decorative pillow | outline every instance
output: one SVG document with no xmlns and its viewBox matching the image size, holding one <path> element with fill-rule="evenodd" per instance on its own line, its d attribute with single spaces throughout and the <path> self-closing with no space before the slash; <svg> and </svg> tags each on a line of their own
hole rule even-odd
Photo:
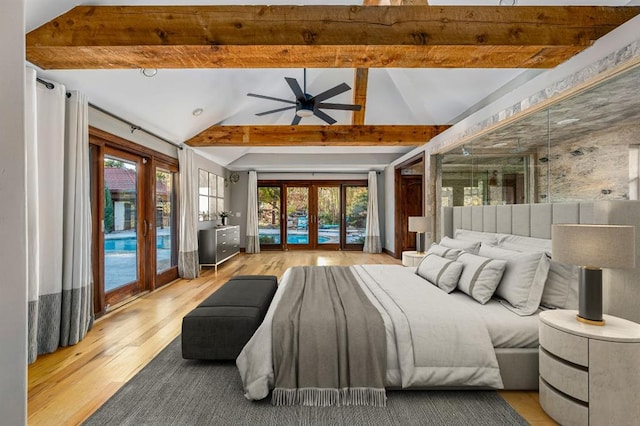
<svg viewBox="0 0 640 426">
<path fill-rule="evenodd" d="M 463 264 L 454 260 L 447 259 L 431 253 L 428 253 L 417 267 L 416 274 L 427 280 L 431 283 L 437 286 L 448 293 L 452 291 L 456 288 L 458 281 L 463 269 Z"/>
<path fill-rule="evenodd" d="M 481 243 L 479 241 L 473 242 L 461 240 L 457 240 L 444 236 L 439 244 L 446 247 L 456 249 L 460 249 L 474 254 L 478 253 Z"/>
<path fill-rule="evenodd" d="M 531 315 L 537 311 L 541 302 L 542 295 L 549 270 L 549 261 L 545 253 L 539 252 L 520 252 L 487 245 L 482 243 L 479 254 L 490 258 L 505 260 L 507 264 L 501 281 L 494 294 L 509 303 L 504 305 L 509 309 L 521 316 Z"/>
<path fill-rule="evenodd" d="M 578 292 L 580 267 L 561 263 L 551 260 L 548 274 L 541 301 L 542 306 L 551 308 L 570 309 L 578 309 Z"/>
<path fill-rule="evenodd" d="M 522 252 L 542 252 L 551 254 L 551 240 L 538 238 L 507 234 L 503 234 L 499 239 L 499 246 L 506 249 L 519 251 Z"/>
<path fill-rule="evenodd" d="M 459 255 L 463 251 L 459 249 L 450 248 L 433 243 L 427 252 L 427 254 L 434 254 L 444 258 L 452 260 L 456 260 Z"/>
<path fill-rule="evenodd" d="M 486 243 L 492 245 L 498 245 L 500 241 L 500 237 L 505 234 L 499 234 L 487 232 L 483 232 L 461 229 L 456 229 L 454 233 L 454 239 L 461 240 Z"/>
<path fill-rule="evenodd" d="M 465 266 L 456 287 L 482 304 L 487 303 L 490 299 L 498 286 L 504 272 L 507 262 L 504 260 L 492 259 L 470 253 L 464 252 L 456 259 Z"/>
<path fill-rule="evenodd" d="M 556 262 L 551 259 L 547 279 L 543 291 L 540 305 L 544 307 L 566 309 L 578 309 L 578 301 L 579 267 Z M 500 241 L 500 247 L 523 252 L 537 252 L 544 251 L 549 259 L 551 256 L 551 240 L 512 235 L 505 235 Z"/>
</svg>

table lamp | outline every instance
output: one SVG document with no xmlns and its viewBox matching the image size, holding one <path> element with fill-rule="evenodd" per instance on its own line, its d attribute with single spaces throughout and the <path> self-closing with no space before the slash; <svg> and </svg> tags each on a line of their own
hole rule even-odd
<svg viewBox="0 0 640 426">
<path fill-rule="evenodd" d="M 419 253 L 424 253 L 425 249 L 425 234 L 431 231 L 431 224 L 427 217 L 421 216 L 410 216 L 408 219 L 408 232 L 416 232 L 416 251 Z"/>
<path fill-rule="evenodd" d="M 552 256 L 554 261 L 580 266 L 581 270 L 579 285 L 579 310 L 577 319 L 582 322 L 593 325 L 604 325 L 602 309 L 602 268 L 635 268 L 636 248 L 635 226 L 611 225 L 555 224 L 552 227 Z"/>
</svg>

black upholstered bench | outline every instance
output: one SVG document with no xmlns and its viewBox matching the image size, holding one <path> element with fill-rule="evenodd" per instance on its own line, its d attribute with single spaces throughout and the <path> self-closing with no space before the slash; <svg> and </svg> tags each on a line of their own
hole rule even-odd
<svg viewBox="0 0 640 426">
<path fill-rule="evenodd" d="M 182 327 L 182 356 L 186 359 L 231 360 L 235 359 L 261 323 L 266 313 L 277 288 L 277 280 L 276 276 L 256 275 L 235 276 L 183 318 Z"/>
</svg>

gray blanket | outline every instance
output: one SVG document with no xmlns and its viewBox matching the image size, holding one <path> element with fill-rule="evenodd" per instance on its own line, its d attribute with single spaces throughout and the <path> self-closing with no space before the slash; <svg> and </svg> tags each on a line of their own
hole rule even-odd
<svg viewBox="0 0 640 426">
<path fill-rule="evenodd" d="M 385 327 L 380 314 L 365 295 L 348 267 L 330 266 L 292 267 L 289 286 L 285 290 L 274 314 L 272 326 L 273 360 L 275 384 L 271 400 L 274 405 L 290 405 L 297 404 L 317 406 L 340 405 L 364 405 L 383 406 L 387 403 L 384 385 L 386 370 L 386 344 Z"/>
</svg>

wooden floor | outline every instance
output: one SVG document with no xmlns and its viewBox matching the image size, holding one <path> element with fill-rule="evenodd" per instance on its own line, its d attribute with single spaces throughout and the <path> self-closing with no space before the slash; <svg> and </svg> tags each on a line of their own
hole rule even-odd
<svg viewBox="0 0 640 426">
<path fill-rule="evenodd" d="M 98 320 L 83 341 L 76 345 L 61 349 L 52 354 L 42 355 L 28 369 L 28 424 L 33 425 L 75 425 L 81 423 L 162 350 L 169 343 L 179 335 L 182 317 L 232 276 L 238 274 L 271 274 L 279 276 L 290 266 L 303 265 L 345 265 L 374 263 L 399 264 L 399 261 L 387 255 L 372 255 L 359 252 L 291 251 L 287 252 L 266 252 L 250 255 L 242 254 L 220 266 L 219 270 L 205 269 L 199 278 L 194 280 L 179 280 L 161 289 L 143 296 Z M 549 425 L 554 423 L 540 408 L 537 392 L 523 392 L 505 391 L 500 393 L 531 425 Z"/>
</svg>

